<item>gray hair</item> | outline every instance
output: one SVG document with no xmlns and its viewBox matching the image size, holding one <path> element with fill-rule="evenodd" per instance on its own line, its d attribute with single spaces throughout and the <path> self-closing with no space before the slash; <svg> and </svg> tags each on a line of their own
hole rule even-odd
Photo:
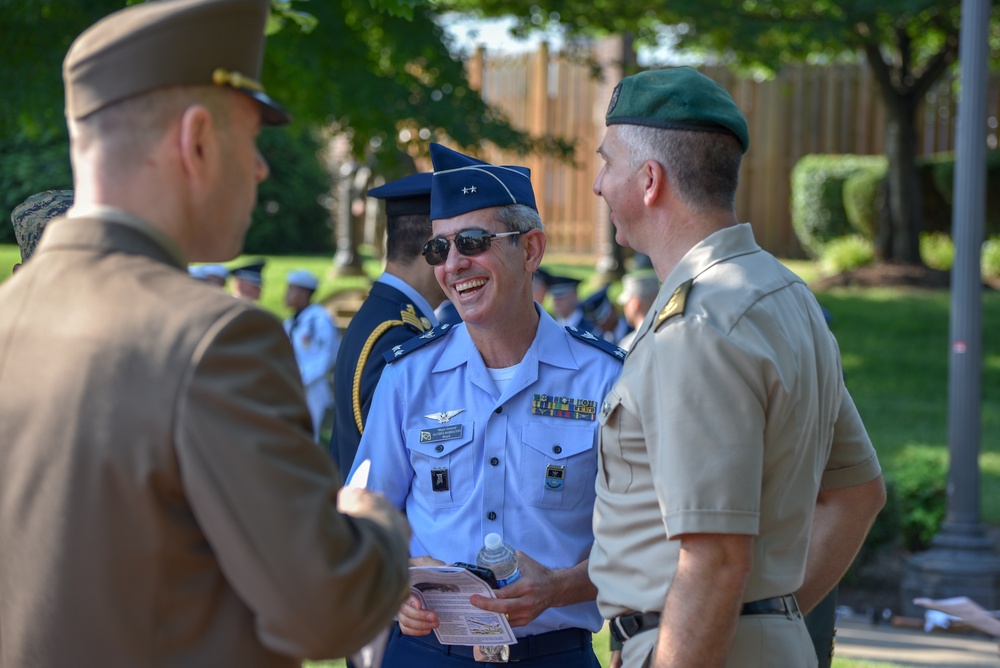
<svg viewBox="0 0 1000 668">
<path fill-rule="evenodd" d="M 660 129 L 651 127 L 627 124 L 618 124 L 618 136 L 630 154 L 630 166 L 637 167 L 647 160 L 653 160 L 661 165 L 683 201 L 696 210 L 735 209 L 735 195 L 738 184 L 742 149 L 737 138 L 727 133 Z"/>
<path fill-rule="evenodd" d="M 499 222 L 505 226 L 507 230 L 512 231 L 527 232 L 534 229 L 544 230 L 544 228 L 538 211 L 524 204 L 512 204 L 497 207 L 496 217 Z M 513 237 L 512 242 L 516 245 L 519 237 Z"/>
</svg>

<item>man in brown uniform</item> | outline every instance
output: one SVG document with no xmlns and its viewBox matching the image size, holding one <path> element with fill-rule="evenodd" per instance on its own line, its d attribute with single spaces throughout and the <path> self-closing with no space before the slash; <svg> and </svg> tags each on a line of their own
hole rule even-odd
<svg viewBox="0 0 1000 668">
<path fill-rule="evenodd" d="M 0 570 L 0 666 L 299 666 L 303 657 L 340 657 L 358 648 L 388 622 L 405 597 L 408 532 L 404 519 L 379 496 L 358 489 L 340 489 L 340 476 L 315 443 L 292 350 L 277 318 L 188 276 L 187 261 L 225 262 L 238 254 L 267 165 L 254 147 L 261 124 L 287 123 L 288 115 L 263 93 L 258 78 L 269 0 L 180 0 L 137 4 L 96 23 L 75 41 L 63 63 L 76 199 L 66 218 L 52 220 L 32 260 L 0 287 Z"/>
<path fill-rule="evenodd" d="M 609 203 L 617 241 L 649 256 L 663 284 L 649 315 L 639 328 L 619 379 L 602 406 L 594 545 L 589 566 L 602 614 L 611 620 L 612 632 L 624 642 L 623 666 L 816 666 L 816 655 L 799 612 L 811 609 L 846 571 L 885 498 L 876 455 L 843 380 L 839 352 L 820 307 L 803 282 L 755 244 L 750 224 L 739 224 L 733 211 L 740 161 L 749 143 L 746 120 L 724 88 L 690 68 L 645 72 L 622 80 L 613 95 L 607 115 L 608 130 L 598 152 L 605 162 L 593 189 Z"/>
</svg>

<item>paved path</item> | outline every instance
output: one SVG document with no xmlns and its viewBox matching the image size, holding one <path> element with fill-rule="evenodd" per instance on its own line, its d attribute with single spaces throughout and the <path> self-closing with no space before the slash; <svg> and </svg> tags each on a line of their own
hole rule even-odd
<svg viewBox="0 0 1000 668">
<path fill-rule="evenodd" d="M 1000 667 L 1000 655 L 997 642 L 982 635 L 963 635 L 938 631 L 925 634 L 922 630 L 896 628 L 885 624 L 873 625 L 860 618 L 839 620 L 835 656 L 889 663 L 899 666 L 918 668 L 939 668 Z"/>
</svg>

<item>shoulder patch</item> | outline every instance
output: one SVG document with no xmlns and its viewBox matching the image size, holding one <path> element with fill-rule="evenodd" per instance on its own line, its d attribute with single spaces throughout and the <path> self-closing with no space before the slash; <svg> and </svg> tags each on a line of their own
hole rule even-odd
<svg viewBox="0 0 1000 668">
<path fill-rule="evenodd" d="M 574 337 L 587 343 L 599 349 L 613 357 L 620 362 L 624 361 L 627 351 L 624 349 L 599 337 L 588 331 L 571 326 L 565 326 L 566 331 Z"/>
<path fill-rule="evenodd" d="M 666 321 L 675 316 L 683 316 L 685 309 L 687 296 L 692 286 L 694 279 L 689 279 L 678 286 L 662 310 L 657 314 L 653 329 L 657 331 Z"/>
<path fill-rule="evenodd" d="M 454 327 L 451 323 L 446 323 L 425 332 L 405 342 L 394 347 L 385 353 L 384 357 L 387 363 L 391 363 L 395 361 L 432 341 L 434 341 L 444 338 Z"/>
</svg>

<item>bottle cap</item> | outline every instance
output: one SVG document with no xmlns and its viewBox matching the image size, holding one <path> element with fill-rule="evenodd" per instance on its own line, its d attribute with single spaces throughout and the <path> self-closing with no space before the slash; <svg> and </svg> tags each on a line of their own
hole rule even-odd
<svg viewBox="0 0 1000 668">
<path fill-rule="evenodd" d="M 502 543 L 502 539 L 500 535 L 496 533 L 490 533 L 485 536 L 484 543 L 485 547 L 490 550 L 494 550 L 500 547 Z"/>
</svg>

